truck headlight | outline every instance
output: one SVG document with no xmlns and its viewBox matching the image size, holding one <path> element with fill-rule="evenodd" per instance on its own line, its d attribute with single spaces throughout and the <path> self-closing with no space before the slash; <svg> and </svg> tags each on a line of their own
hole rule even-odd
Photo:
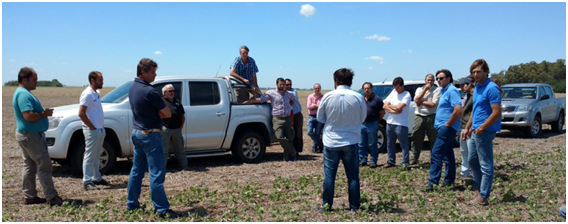
<svg viewBox="0 0 568 224">
<path fill-rule="evenodd" d="M 529 111 L 533 108 L 532 107 L 531 105 L 526 105 L 528 106 L 519 106 L 517 111 Z"/>
<path fill-rule="evenodd" d="M 48 117 L 49 124 L 48 129 L 53 129 L 57 128 L 63 119 L 63 117 Z"/>
</svg>

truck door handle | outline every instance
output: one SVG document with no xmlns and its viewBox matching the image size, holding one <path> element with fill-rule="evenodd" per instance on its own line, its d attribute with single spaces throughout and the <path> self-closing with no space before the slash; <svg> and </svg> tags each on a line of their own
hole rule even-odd
<svg viewBox="0 0 568 224">
<path fill-rule="evenodd" d="M 223 112 L 217 112 L 216 115 L 219 116 L 225 115 L 225 113 Z"/>
</svg>

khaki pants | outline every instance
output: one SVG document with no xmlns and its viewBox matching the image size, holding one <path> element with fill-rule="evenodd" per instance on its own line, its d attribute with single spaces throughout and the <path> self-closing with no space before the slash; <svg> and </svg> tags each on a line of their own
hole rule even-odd
<svg viewBox="0 0 568 224">
<path fill-rule="evenodd" d="M 24 164 L 22 172 L 22 177 L 23 183 L 22 190 L 25 198 L 30 199 L 37 197 L 36 182 L 36 174 L 43 189 L 43 193 L 47 200 L 55 198 L 58 194 L 55 188 L 52 177 L 52 163 L 48 153 L 46 140 L 44 132 L 26 132 L 24 133 L 16 132 L 15 136 L 18 143 L 22 149 L 22 153 L 24 161 Z"/>
<path fill-rule="evenodd" d="M 165 164 L 167 165 L 168 156 L 170 155 L 169 148 L 173 148 L 179 165 L 180 165 L 181 169 L 184 169 L 188 167 L 188 162 L 187 157 L 185 151 L 182 132 L 182 128 L 172 129 L 167 128 L 163 127 L 162 131 L 162 135 L 164 147 L 165 157 Z"/>
<path fill-rule="evenodd" d="M 249 93 L 253 95 L 253 97 L 257 98 L 260 97 L 260 94 L 251 89 L 241 88 L 237 88 L 239 89 L 235 89 L 236 99 L 237 99 L 237 103 L 242 103 L 245 101 L 250 99 L 250 97 Z"/>
<path fill-rule="evenodd" d="M 433 149 L 435 142 L 437 138 L 437 131 L 434 127 L 435 118 L 435 114 L 425 116 L 421 116 L 417 115 L 415 116 L 414 125 L 411 137 L 411 141 L 412 161 L 418 162 L 420 154 L 423 148 L 425 133 L 428 137 L 431 149 Z"/>
<path fill-rule="evenodd" d="M 273 124 L 273 128 L 275 136 L 284 150 L 284 158 L 293 157 L 297 154 L 293 144 L 294 135 L 294 131 L 292 128 L 292 124 L 291 119 L 288 115 L 288 117 L 273 117 L 272 120 Z"/>
</svg>

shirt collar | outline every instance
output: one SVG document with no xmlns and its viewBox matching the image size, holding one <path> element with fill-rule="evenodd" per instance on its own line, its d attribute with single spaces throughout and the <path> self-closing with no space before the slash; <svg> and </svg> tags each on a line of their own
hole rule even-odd
<svg viewBox="0 0 568 224">
<path fill-rule="evenodd" d="M 151 85 L 149 83 L 144 80 L 140 79 L 141 78 L 136 77 L 134 81 L 145 85 Z"/>
<path fill-rule="evenodd" d="M 349 90 L 350 89 L 349 86 L 345 85 L 339 85 L 339 87 L 338 85 L 336 89 L 345 89 Z"/>
</svg>

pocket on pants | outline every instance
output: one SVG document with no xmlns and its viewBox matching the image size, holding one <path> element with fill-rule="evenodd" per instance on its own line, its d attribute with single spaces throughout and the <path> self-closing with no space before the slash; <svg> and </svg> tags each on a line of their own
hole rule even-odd
<svg viewBox="0 0 568 224">
<path fill-rule="evenodd" d="M 23 141 L 27 141 L 29 139 L 27 135 L 17 132 L 16 132 L 15 136 L 17 141 L 21 142 Z"/>
</svg>

